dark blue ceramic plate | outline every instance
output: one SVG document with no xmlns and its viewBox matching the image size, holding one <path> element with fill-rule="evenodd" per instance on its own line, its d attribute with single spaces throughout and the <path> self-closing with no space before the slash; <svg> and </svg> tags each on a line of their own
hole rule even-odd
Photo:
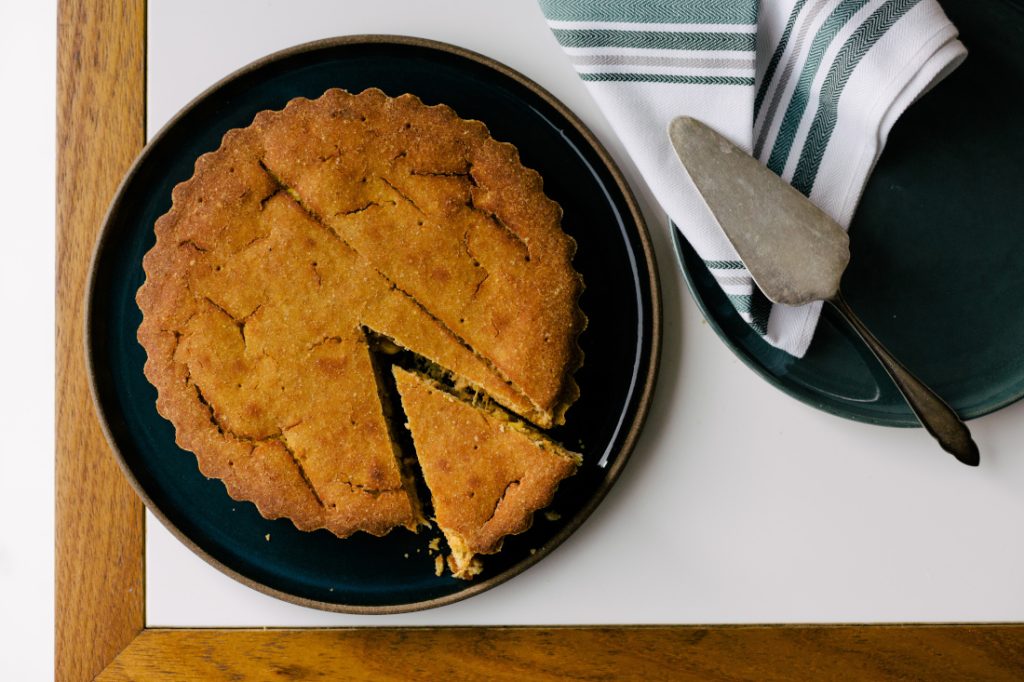
<svg viewBox="0 0 1024 682">
<path fill-rule="evenodd" d="M 850 230 L 852 258 L 843 281 L 843 293 L 871 330 L 913 371 L 967 419 L 997 410 L 1024 396 L 1024 119 L 1015 93 L 1024 87 L 1024 4 L 1021 0 L 943 0 L 943 8 L 958 28 L 970 55 L 951 76 L 907 110 L 892 131 L 884 152 L 871 177 Z M 918 426 L 916 419 L 877 362 L 846 324 L 827 306 L 807 355 L 799 361 L 767 344 L 741 320 L 694 251 L 676 234 L 677 251 L 690 289 L 712 327 L 744 362 L 784 392 L 817 408 L 854 420 L 893 426 Z"/>
<path fill-rule="evenodd" d="M 272 55 L 233 74 L 194 100 L 152 140 L 131 169 L 113 202 L 95 254 L 88 300 L 87 351 L 96 403 L 110 441 L 128 478 L 156 516 L 190 548 L 222 571 L 259 590 L 308 606 L 347 612 L 397 612 L 450 603 L 497 585 L 541 559 L 578 527 L 605 495 L 624 465 L 646 415 L 660 349 L 660 300 L 654 259 L 642 218 L 626 184 L 597 141 L 565 107 L 524 77 L 495 62 L 450 46 L 409 38 L 362 36 L 315 42 Z M 325 531 L 301 533 L 288 520 L 266 521 L 251 504 L 230 499 L 221 483 L 201 476 L 193 455 L 175 447 L 173 427 L 155 412 L 155 391 L 143 376 L 144 352 L 135 339 L 141 316 L 133 298 L 143 279 L 142 256 L 154 243 L 153 222 L 170 208 L 172 186 L 190 177 L 196 157 L 217 147 L 226 130 L 247 125 L 261 109 L 280 109 L 295 96 L 316 97 L 332 86 L 355 92 L 375 86 L 394 96 L 411 91 L 429 104 L 448 103 L 463 117 L 485 121 L 495 138 L 517 145 L 524 163 L 543 174 L 546 192 L 564 207 L 564 229 L 579 242 L 575 263 L 588 285 L 580 303 L 590 322 L 580 340 L 587 362 L 576 375 L 582 395 L 552 437 L 584 453 L 585 461 L 578 474 L 562 484 L 553 503 L 558 521 L 538 514 L 532 530 L 507 540 L 502 553 L 485 559 L 485 573 L 472 583 L 434 575 L 434 562 L 426 549 L 432 533 L 398 530 L 381 539 L 360 534 L 342 541 Z"/>
</svg>

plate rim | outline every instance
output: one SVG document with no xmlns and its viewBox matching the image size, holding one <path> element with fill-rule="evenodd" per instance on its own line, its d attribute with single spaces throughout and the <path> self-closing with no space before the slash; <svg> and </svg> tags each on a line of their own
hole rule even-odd
<svg viewBox="0 0 1024 682">
<path fill-rule="evenodd" d="M 535 564 L 559 546 L 581 526 L 603 500 L 620 475 L 635 448 L 650 409 L 661 359 L 663 310 L 659 271 L 649 231 L 638 202 L 623 173 L 605 147 L 576 114 L 535 81 L 499 61 L 463 47 L 423 37 L 392 34 L 352 34 L 305 42 L 267 54 L 225 75 L 194 97 L 168 120 L 142 148 L 122 178 L 104 215 L 91 253 L 82 309 L 83 347 L 88 387 L 96 417 L 108 446 L 123 475 L 145 506 L 173 536 L 194 554 L 225 575 L 256 591 L 297 605 L 324 611 L 362 615 L 383 615 L 413 612 L 458 602 L 484 592 L 510 580 Z M 566 525 L 541 547 L 504 571 L 445 596 L 398 604 L 374 605 L 344 604 L 301 597 L 268 585 L 242 574 L 209 554 L 177 527 L 149 496 L 129 466 L 115 439 L 107 417 L 107 410 L 100 398 L 94 359 L 96 351 L 92 336 L 93 302 L 99 259 L 111 237 L 111 225 L 126 199 L 125 192 L 154 148 L 180 120 L 228 83 L 275 62 L 305 53 L 334 48 L 361 45 L 379 45 L 423 48 L 463 58 L 483 66 L 527 88 L 567 120 L 596 154 L 619 190 L 628 209 L 649 275 L 650 299 L 649 354 L 646 371 L 641 368 L 637 375 L 642 381 L 635 413 L 614 461 L 589 499 Z"/>
<path fill-rule="evenodd" d="M 859 413 L 839 408 L 838 403 L 815 399 L 811 393 L 787 382 L 773 374 L 742 345 L 733 339 L 720 324 L 719 319 L 710 309 L 700 287 L 695 282 L 693 274 L 688 264 L 685 249 L 695 253 L 677 225 L 671 225 L 672 237 L 676 264 L 683 275 L 688 291 L 701 313 L 720 341 L 746 366 L 765 381 L 789 397 L 824 413 L 854 422 L 892 428 L 922 428 L 921 424 L 909 409 L 906 415 L 889 417 L 866 413 Z M 994 413 L 1024 399 L 1024 382 L 1021 388 L 1007 398 L 987 403 L 979 408 L 957 411 L 958 416 L 966 422 Z"/>
</svg>

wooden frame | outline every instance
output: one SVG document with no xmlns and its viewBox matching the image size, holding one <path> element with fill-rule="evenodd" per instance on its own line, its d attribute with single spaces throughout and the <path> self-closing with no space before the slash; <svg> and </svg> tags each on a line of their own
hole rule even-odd
<svg viewBox="0 0 1024 682">
<path fill-rule="evenodd" d="M 1024 625 L 565 627 L 525 628 L 153 629 L 145 627 L 143 507 L 110 454 L 95 415 L 89 393 L 82 340 L 84 289 L 93 245 L 107 205 L 122 176 L 145 142 L 145 57 L 146 19 L 145 0 L 61 0 L 58 13 L 57 314 L 56 587 L 56 678 L 60 680 L 106 679 L 308 679 L 326 672 L 345 679 L 418 678 L 556 679 L 624 676 L 648 679 L 788 679 L 803 677 L 1020 679 L 1024 674 Z"/>
</svg>

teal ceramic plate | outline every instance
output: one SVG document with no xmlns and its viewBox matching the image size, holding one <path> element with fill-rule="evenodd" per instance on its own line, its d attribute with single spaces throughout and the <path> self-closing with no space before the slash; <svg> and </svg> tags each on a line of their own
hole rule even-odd
<svg viewBox="0 0 1024 682">
<path fill-rule="evenodd" d="M 1019 0 L 943 0 L 942 6 L 959 29 L 970 56 L 950 77 L 908 109 L 893 129 L 850 228 L 852 259 L 843 281 L 843 291 L 851 305 L 892 352 L 968 419 L 996 410 L 1024 397 L 1024 120 L 1018 95 L 1024 84 L 1024 3 Z M 693 250 L 675 231 L 677 251 L 692 294 L 716 332 L 743 361 L 782 391 L 817 408 L 851 419 L 890 426 L 917 426 L 918 422 L 868 350 L 827 306 L 807 355 L 799 361 L 769 346 L 740 319 Z"/>
<path fill-rule="evenodd" d="M 583 522 L 609 489 L 627 460 L 647 411 L 660 347 L 660 301 L 653 255 L 639 211 L 622 177 L 593 137 L 567 109 L 534 84 L 502 65 L 450 46 L 409 38 L 362 36 L 311 43 L 270 56 L 226 78 L 191 103 L 153 139 L 130 170 L 111 207 L 97 247 L 88 297 L 87 348 L 93 390 L 103 426 L 128 478 L 156 516 L 191 549 L 224 572 L 257 589 L 300 604 L 331 610 L 365 613 L 405 611 L 453 602 L 495 586 L 540 560 Z M 427 544 L 437 533 L 397 530 L 380 539 L 360 533 L 343 541 L 324 531 L 301 533 L 288 520 L 266 521 L 251 504 L 230 500 L 221 482 L 200 475 L 194 456 L 175 447 L 173 427 L 155 412 L 155 391 L 143 376 L 144 352 L 135 339 L 141 316 L 133 298 L 144 277 L 140 260 L 154 242 L 153 222 L 170 207 L 172 186 L 190 177 L 196 157 L 217 147 L 227 129 L 248 125 L 261 109 L 279 109 L 296 96 L 316 97 L 332 86 L 356 92 L 375 86 L 394 96 L 411 91 L 429 104 L 448 103 L 463 117 L 485 121 L 495 138 L 516 144 L 524 163 L 543 174 L 546 192 L 564 207 L 563 226 L 579 243 L 574 263 L 588 286 L 580 301 L 590 324 L 580 339 L 587 361 L 576 375 L 582 395 L 553 437 L 585 454 L 580 471 L 560 486 L 552 507 L 561 517 L 538 515 L 530 531 L 508 539 L 502 553 L 485 558 L 485 571 L 474 583 L 436 575 Z"/>
</svg>

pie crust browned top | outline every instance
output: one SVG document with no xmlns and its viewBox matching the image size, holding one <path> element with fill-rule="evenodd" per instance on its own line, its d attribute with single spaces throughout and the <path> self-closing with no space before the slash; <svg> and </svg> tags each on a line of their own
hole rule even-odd
<svg viewBox="0 0 1024 682">
<path fill-rule="evenodd" d="M 316 100 L 294 99 L 281 111 L 262 111 L 248 127 L 227 132 L 219 149 L 198 159 L 193 177 L 174 188 L 172 209 L 156 222 L 156 244 L 143 260 L 147 279 L 136 297 L 144 317 L 137 336 L 147 352 L 146 375 L 158 390 L 157 410 L 174 424 L 178 445 L 195 453 L 203 474 L 222 479 L 233 498 L 253 501 L 267 518 L 288 517 L 304 531 L 323 527 L 342 537 L 361 529 L 380 536 L 396 526 L 414 527 L 423 520 L 410 475 L 397 448 L 368 335 L 383 337 L 444 369 L 457 388 L 476 390 L 543 429 L 560 423 L 579 392 L 571 375 L 582 361 L 576 339 L 586 322 L 576 303 L 583 284 L 571 263 L 576 244 L 560 228 L 561 209 L 544 194 L 539 174 L 522 166 L 515 147 L 493 140 L 482 123 L 461 119 L 447 106 L 427 106 L 411 95 L 391 98 L 374 89 L 355 95 L 334 88 Z"/>
</svg>

